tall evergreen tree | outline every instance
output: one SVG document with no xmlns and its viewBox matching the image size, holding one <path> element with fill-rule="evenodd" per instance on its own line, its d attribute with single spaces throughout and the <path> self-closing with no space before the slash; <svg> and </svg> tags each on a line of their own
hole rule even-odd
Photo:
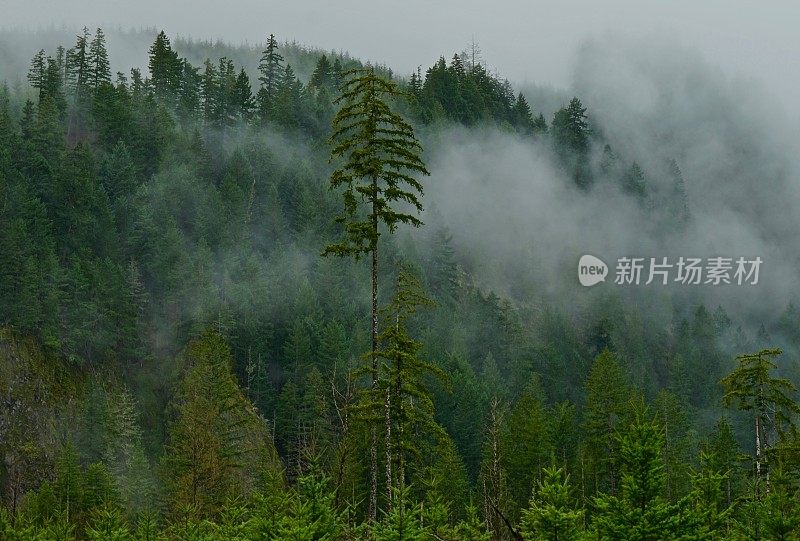
<svg viewBox="0 0 800 541">
<path fill-rule="evenodd" d="M 111 83 L 111 73 L 109 60 L 105 42 L 105 36 L 101 28 L 97 28 L 95 35 L 90 43 L 87 58 L 89 70 L 89 85 L 92 91 L 97 92 L 101 85 Z"/>
<path fill-rule="evenodd" d="M 550 133 L 552 138 L 555 151 L 559 158 L 579 187 L 586 188 L 590 185 L 591 181 L 588 165 L 589 137 L 590 131 L 586 115 L 586 109 L 577 97 L 574 97 L 567 106 L 560 109 L 555 113 L 550 129 Z"/>
<path fill-rule="evenodd" d="M 259 80 L 261 84 L 257 97 L 259 114 L 262 120 L 268 119 L 272 112 L 272 109 L 280 87 L 284 70 L 282 64 L 283 58 L 278 52 L 279 47 L 274 35 L 270 34 L 268 38 L 266 48 L 263 52 L 259 65 Z"/>
<path fill-rule="evenodd" d="M 384 411 L 386 451 L 387 498 L 390 502 L 393 491 L 404 487 L 409 459 L 421 456 L 420 438 L 426 435 L 437 437 L 444 436 L 444 432 L 435 420 L 432 394 L 426 385 L 426 377 L 432 375 L 446 381 L 444 373 L 436 366 L 420 358 L 421 343 L 411 337 L 407 328 L 409 321 L 416 313 L 419 308 L 434 305 L 425 295 L 418 280 L 408 271 L 404 269 L 398 275 L 395 293 L 389 307 L 384 313 L 383 330 L 380 334 L 378 356 L 385 360 L 381 370 L 384 374 L 378 388 L 378 395 L 372 397 L 372 404 L 382 405 Z"/>
<path fill-rule="evenodd" d="M 670 211 L 672 215 L 679 224 L 687 222 L 691 216 L 685 182 L 682 172 L 676 160 L 669 158 L 667 165 L 669 174 L 673 182 L 670 197 Z"/>
<path fill-rule="evenodd" d="M 514 107 L 514 121 L 517 130 L 526 135 L 531 135 L 536 131 L 536 127 L 529 104 L 522 93 L 520 92 L 517 97 Z"/>
<path fill-rule="evenodd" d="M 397 203 L 407 203 L 419 211 L 422 207 L 417 194 L 422 194 L 422 185 L 412 174 L 429 174 L 419 155 L 421 148 L 410 125 L 391 109 L 386 100 L 401 95 L 395 84 L 378 76 L 372 68 L 349 71 L 341 95 L 335 102 L 342 105 L 332 123 L 332 159 L 341 165 L 331 174 L 331 189 L 343 189 L 344 212 L 337 220 L 344 228 L 345 238 L 342 242 L 326 246 L 324 255 L 350 256 L 358 258 L 367 253 L 371 254 L 372 305 L 371 344 L 371 376 L 373 389 L 378 388 L 378 242 L 381 224 L 385 225 L 390 233 L 394 232 L 399 224 L 421 225 L 421 221 L 415 216 L 394 208 Z M 377 437 L 374 430 L 371 451 L 371 492 L 369 506 L 369 517 L 374 520 L 377 510 Z M 366 216 L 361 219 L 360 202 L 366 203 Z"/>
<path fill-rule="evenodd" d="M 194 120 L 201 112 L 202 87 L 201 87 L 203 79 L 197 67 L 193 66 L 184 58 L 181 63 L 182 67 L 177 105 L 179 114 L 184 122 Z"/>
<path fill-rule="evenodd" d="M 613 494 L 617 492 L 619 479 L 616 463 L 618 455 L 618 445 L 617 432 L 626 415 L 629 395 L 629 388 L 625 374 L 612 352 L 605 350 L 594 360 L 587 384 L 587 399 L 584 424 L 586 434 L 584 443 L 593 477 L 592 481 L 594 491 L 609 491 Z"/>
<path fill-rule="evenodd" d="M 163 30 L 158 33 L 153 44 L 149 50 L 148 64 L 151 82 L 156 97 L 170 105 L 173 104 L 180 86 L 181 75 L 183 70 L 183 65 L 176 52 L 172 49 L 170 41 Z"/>
<path fill-rule="evenodd" d="M 598 539 L 621 541 L 675 541 L 692 532 L 694 527 L 687 512 L 685 503 L 670 504 L 662 496 L 664 481 L 664 466 L 661 456 L 663 445 L 663 434 L 655 424 L 639 418 L 619 437 L 621 475 L 619 496 L 601 495 L 596 498 L 592 524 L 596 531 Z"/>
<path fill-rule="evenodd" d="M 46 76 L 45 72 L 46 68 L 46 57 L 45 50 L 43 49 L 36 53 L 32 59 L 27 76 L 27 79 L 30 85 L 39 92 L 39 98 L 41 101 L 44 82 Z"/>
<path fill-rule="evenodd" d="M 72 98 L 72 108 L 69 118 L 67 133 L 68 138 L 81 137 L 87 128 L 90 103 L 90 85 L 89 42 L 90 35 L 88 29 L 84 26 L 83 33 L 77 36 L 76 46 L 67 51 L 65 60 L 66 86 Z"/>
<path fill-rule="evenodd" d="M 787 379 L 775 377 L 771 372 L 778 367 L 773 359 L 783 352 L 779 349 L 763 349 L 756 353 L 737 356 L 737 368 L 720 381 L 725 390 L 723 401 L 726 406 L 736 405 L 738 409 L 752 412 L 754 425 L 754 453 L 753 460 L 757 495 L 761 489 L 760 482 L 767 471 L 770 451 L 780 437 L 791 428 L 796 426 L 794 418 L 800 411 L 800 406 L 793 400 L 792 395 L 796 390 L 795 386 Z"/>
<path fill-rule="evenodd" d="M 553 449 L 549 432 L 547 414 L 543 402 L 543 393 L 538 381 L 534 380 L 527 385 L 520 397 L 511 409 L 504 424 L 501 436 L 502 456 L 501 462 L 508 477 L 508 485 L 509 494 L 516 507 L 512 509 L 511 517 L 516 519 L 518 515 L 517 510 L 524 508 L 542 471 L 552 459 Z"/>
<path fill-rule="evenodd" d="M 334 90 L 333 67 L 325 54 L 323 54 L 318 61 L 308 83 L 312 87 L 319 89 L 326 89 L 330 91 Z"/>
<path fill-rule="evenodd" d="M 65 68 L 67 76 L 67 85 L 76 101 L 80 101 L 81 98 L 85 97 L 90 80 L 89 45 L 90 47 L 88 28 L 84 27 L 83 33 L 78 35 L 76 43 L 74 47 L 67 51 L 65 63 Z"/>
<path fill-rule="evenodd" d="M 742 453 L 729 420 L 725 417 L 721 417 L 716 423 L 712 432 L 703 447 L 704 467 L 712 471 L 720 473 L 724 476 L 723 481 L 723 487 L 724 499 L 727 506 L 731 506 L 739 494 L 739 488 L 742 483 Z"/>
<path fill-rule="evenodd" d="M 272 472 L 273 449 L 262 422 L 244 397 L 233 376 L 231 352 L 218 333 L 209 332 L 188 346 L 190 366 L 180 387 L 174 406 L 177 414 L 171 427 L 167 453 L 162 463 L 170 513 L 177 517 L 210 517 L 216 515 L 228 498 L 245 495 L 254 489 L 254 481 Z"/>
<path fill-rule="evenodd" d="M 249 77 L 243 68 L 242 68 L 237 76 L 234 89 L 234 99 L 238 116 L 240 120 L 245 122 L 250 121 L 255 104 Z"/>
</svg>

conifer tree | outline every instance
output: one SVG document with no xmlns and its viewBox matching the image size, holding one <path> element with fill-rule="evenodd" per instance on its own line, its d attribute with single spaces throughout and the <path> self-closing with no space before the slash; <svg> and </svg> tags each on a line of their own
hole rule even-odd
<svg viewBox="0 0 800 541">
<path fill-rule="evenodd" d="M 421 74 L 419 66 L 417 71 L 412 73 L 409 82 L 409 92 L 412 97 L 419 99 L 421 95 L 422 90 L 423 80 Z"/>
<path fill-rule="evenodd" d="M 547 123 L 542 112 L 535 119 L 534 117 L 533 126 L 534 134 L 539 135 L 545 134 L 548 132 L 548 128 Z"/>
<path fill-rule="evenodd" d="M 667 165 L 669 173 L 673 181 L 672 190 L 670 196 L 670 208 L 672 216 L 680 223 L 685 223 L 690 219 L 691 215 L 689 207 L 685 181 L 679 165 L 675 159 L 669 158 Z"/>
<path fill-rule="evenodd" d="M 716 470 L 714 462 L 709 455 L 701 450 L 700 455 L 701 470 L 692 475 L 692 490 L 689 495 L 689 499 L 693 505 L 692 511 L 698 538 L 712 538 L 721 534 L 728 529 L 728 522 L 732 509 L 726 501 L 726 497 L 723 485 L 727 475 Z"/>
<path fill-rule="evenodd" d="M 583 510 L 578 507 L 573 499 L 568 475 L 561 468 L 549 467 L 543 470 L 544 478 L 538 482 L 531 498 L 529 506 L 522 514 L 522 521 L 520 530 L 525 540 L 536 541 L 575 541 L 580 538 L 580 531 L 583 521 Z"/>
<path fill-rule="evenodd" d="M 410 500 L 409 491 L 405 489 L 396 493 L 392 498 L 395 503 L 384 515 L 380 521 L 372 527 L 372 538 L 376 541 L 423 541 L 428 539 L 427 530 L 421 522 L 422 511 L 419 505 L 414 503 Z"/>
<path fill-rule="evenodd" d="M 622 180 L 622 187 L 625 192 L 640 198 L 647 196 L 647 186 L 643 170 L 638 163 L 634 161 L 631 166 L 625 174 Z"/>
<path fill-rule="evenodd" d="M 273 114 L 274 120 L 280 125 L 286 128 L 295 129 L 301 127 L 302 115 L 302 102 L 305 94 L 303 85 L 297 78 L 291 66 L 287 64 L 283 71 L 275 100 L 272 102 Z"/>
<path fill-rule="evenodd" d="M 535 131 L 536 128 L 530 107 L 527 102 L 523 94 L 520 92 L 517 97 L 516 102 L 514 106 L 515 124 L 518 130 L 525 135 L 532 135 Z"/>
<path fill-rule="evenodd" d="M 101 28 L 97 28 L 95 35 L 90 43 L 89 47 L 87 60 L 89 69 L 89 85 L 92 91 L 97 92 L 101 85 L 111 83 L 111 73 L 109 60 L 105 42 L 105 36 Z"/>
<path fill-rule="evenodd" d="M 332 65 L 325 54 L 323 54 L 318 61 L 308 83 L 312 88 L 334 90 L 333 81 Z"/>
<path fill-rule="evenodd" d="M 664 431 L 665 443 L 663 456 L 665 464 L 665 495 L 668 500 L 674 501 L 689 492 L 691 474 L 690 470 L 696 445 L 692 438 L 690 421 L 686 413 L 687 406 L 668 391 L 661 391 L 657 396 L 653 405 L 659 426 Z"/>
<path fill-rule="evenodd" d="M 175 406 L 177 416 L 170 428 L 170 438 L 162 464 L 170 511 L 173 516 L 203 518 L 215 515 L 228 498 L 244 495 L 253 490 L 254 480 L 271 471 L 273 451 L 262 421 L 244 397 L 231 372 L 231 352 L 218 333 L 209 332 L 188 346 L 188 355 L 191 365 L 180 387 Z"/>
<path fill-rule="evenodd" d="M 237 77 L 234 90 L 234 97 L 239 119 L 246 122 L 250 120 L 255 105 L 249 78 L 243 67 Z"/>
<path fill-rule="evenodd" d="M 595 491 L 609 491 L 614 495 L 618 487 L 618 474 L 616 466 L 618 451 L 616 433 L 626 412 L 629 390 L 625 375 L 616 358 L 610 351 L 605 350 L 594 360 L 587 384 L 587 400 L 585 412 L 585 445 L 594 478 L 590 481 Z"/>
<path fill-rule="evenodd" d="M 791 396 L 796 390 L 795 386 L 787 379 L 775 377 L 771 372 L 778 367 L 773 359 L 783 352 L 779 349 L 763 349 L 756 353 L 737 356 L 737 368 L 720 381 L 724 388 L 723 403 L 727 406 L 735 405 L 740 410 L 752 412 L 754 425 L 754 453 L 755 487 L 757 496 L 761 488 L 760 482 L 766 471 L 770 450 L 780 436 L 796 425 L 793 417 L 800 412 L 800 407 Z"/>
<path fill-rule="evenodd" d="M 588 164 L 589 136 L 590 132 L 586 116 L 586 109 L 577 97 L 573 97 L 568 106 L 559 109 L 555 114 L 550 129 L 555 151 L 562 163 L 573 177 L 577 185 L 582 188 L 587 188 L 591 182 Z"/>
<path fill-rule="evenodd" d="M 706 468 L 724 475 L 723 484 L 723 490 L 726 506 L 731 506 L 739 493 L 739 488 L 742 482 L 741 465 L 743 456 L 729 420 L 725 417 L 721 417 L 716 423 L 700 454 L 704 459 Z"/>
<path fill-rule="evenodd" d="M 278 45 L 274 35 L 271 33 L 268 39 L 266 48 L 263 52 L 259 65 L 259 80 L 261 84 L 257 97 L 259 114 L 262 120 L 267 120 L 271 113 L 280 88 L 284 70 L 282 64 L 283 58 L 278 52 Z"/>
<path fill-rule="evenodd" d="M 686 510 L 686 503 L 671 504 L 662 497 L 664 482 L 664 466 L 661 456 L 663 445 L 663 434 L 655 424 L 640 417 L 619 437 L 621 472 L 619 496 L 603 494 L 594 499 L 595 511 L 592 524 L 596 531 L 598 539 L 621 541 L 674 541 L 693 531 L 694 527 Z"/>
<path fill-rule="evenodd" d="M 383 361 L 381 382 L 378 387 L 378 394 L 371 397 L 369 403 L 384 409 L 386 451 L 387 499 L 391 501 L 392 491 L 405 487 L 406 468 L 409 458 L 421 455 L 419 438 L 426 434 L 444 437 L 444 432 L 434 419 L 432 395 L 426 386 L 425 377 L 432 375 L 446 381 L 444 373 L 437 367 L 420 358 L 421 343 L 411 337 L 407 328 L 409 321 L 416 313 L 419 308 L 434 305 L 425 295 L 418 280 L 408 271 L 404 269 L 399 272 L 394 296 L 389 306 L 384 312 L 383 330 L 380 334 L 378 355 Z"/>
<path fill-rule="evenodd" d="M 278 526 L 276 539 L 281 539 L 303 541 L 334 541 L 339 538 L 339 533 L 343 527 L 340 515 L 333 507 L 334 494 L 329 485 L 330 481 L 320 470 L 318 465 L 312 460 L 311 470 L 297 480 L 297 492 L 291 496 L 288 506 L 288 513 L 283 517 Z"/>
<path fill-rule="evenodd" d="M 337 219 L 344 227 L 345 238 L 342 242 L 326 246 L 324 255 L 351 256 L 357 259 L 367 253 L 371 254 L 372 308 L 371 341 L 371 376 L 373 390 L 378 388 L 378 241 L 380 234 L 379 225 L 385 225 L 390 233 L 394 232 L 399 224 L 422 225 L 418 217 L 393 207 L 399 203 L 408 204 L 418 211 L 422 209 L 418 196 L 422 191 L 422 185 L 412 174 L 428 175 L 427 170 L 419 155 L 421 148 L 410 125 L 390 108 L 386 100 L 401 95 L 395 84 L 378 76 L 372 68 L 349 71 L 341 95 L 335 102 L 342 105 L 332 123 L 332 159 L 339 165 L 331 177 L 331 189 L 343 189 L 344 213 Z M 377 435 L 374 431 L 371 452 L 371 473 L 370 518 L 375 519 L 377 508 Z M 366 217 L 361 212 L 362 203 L 366 203 Z"/>
<path fill-rule="evenodd" d="M 516 509 L 524 508 L 542 470 L 552 458 L 553 450 L 550 440 L 547 415 L 543 403 L 543 393 L 538 381 L 532 381 L 523 391 L 522 395 L 513 406 L 504 424 L 501 436 L 502 454 L 502 464 L 508 477 L 508 485 L 509 494 L 516 508 L 512 514 L 513 519 L 517 517 Z"/>
<path fill-rule="evenodd" d="M 201 86 L 202 92 L 202 104 L 203 117 L 206 122 L 213 125 L 217 123 L 220 97 L 219 86 L 219 74 L 217 68 L 211 61 L 207 59 L 204 64 L 204 69 Z"/>
<path fill-rule="evenodd" d="M 67 51 L 65 61 L 66 87 L 72 98 L 72 109 L 69 120 L 67 132 L 68 138 L 82 134 L 86 128 L 87 120 L 90 104 L 90 85 L 89 42 L 90 35 L 88 29 L 84 26 L 83 33 L 77 36 L 76 46 Z"/>
<path fill-rule="evenodd" d="M 67 520 L 74 522 L 81 516 L 84 499 L 84 483 L 83 472 L 78 461 L 78 454 L 70 441 L 62 450 L 55 466 L 56 479 L 53 484 L 53 494 L 57 508 L 50 510 L 63 513 Z"/>
<path fill-rule="evenodd" d="M 44 82 L 45 78 L 46 62 L 46 56 L 44 48 L 36 53 L 32 59 L 30 67 L 27 75 L 27 79 L 31 86 L 39 92 L 39 98 L 41 101 Z"/>
<path fill-rule="evenodd" d="M 479 518 L 477 509 L 474 505 L 470 504 L 466 506 L 466 518 L 458 522 L 454 528 L 455 538 L 461 541 L 490 541 L 490 535 L 485 523 Z"/>
<path fill-rule="evenodd" d="M 84 98 L 90 81 L 89 45 L 90 47 L 88 28 L 84 27 L 83 33 L 77 36 L 76 45 L 66 52 L 65 67 L 67 78 L 67 86 L 77 102 Z"/>
<path fill-rule="evenodd" d="M 201 112 L 202 90 L 202 83 L 203 79 L 198 67 L 193 66 L 184 58 L 181 63 L 182 69 L 179 88 L 178 103 L 177 102 L 179 114 L 184 122 L 195 119 Z"/>
<path fill-rule="evenodd" d="M 487 432 L 483 452 L 484 457 L 481 465 L 480 482 L 483 499 L 483 515 L 486 519 L 490 531 L 496 537 L 500 538 L 505 530 L 505 526 L 502 522 L 503 509 L 507 508 L 508 493 L 507 486 L 507 476 L 502 464 L 504 460 L 500 439 L 505 411 L 503 406 L 498 398 L 494 397 L 490 404 L 489 417 L 487 425 Z"/>
<path fill-rule="evenodd" d="M 764 506 L 766 510 L 764 517 L 764 530 L 765 538 L 782 541 L 797 539 L 800 533 L 800 489 L 798 489 L 797 480 L 776 467 L 770 474 L 770 481 L 769 491 L 764 500 Z"/>
<path fill-rule="evenodd" d="M 92 519 L 86 533 L 89 541 L 133 541 L 133 538 L 124 518 L 118 508 L 111 506 L 105 506 L 94 511 Z"/>
<path fill-rule="evenodd" d="M 148 65 L 151 77 L 151 81 L 156 98 L 162 100 L 169 105 L 173 104 L 179 88 L 183 66 L 176 52 L 172 49 L 170 41 L 164 31 L 160 31 L 149 51 Z"/>
<path fill-rule="evenodd" d="M 82 504 L 84 508 L 87 512 L 92 513 L 104 507 L 118 508 L 120 503 L 119 489 L 109 469 L 101 462 L 96 462 L 87 467 L 84 474 L 84 486 Z"/>
<path fill-rule="evenodd" d="M 333 90 L 339 89 L 343 81 L 343 76 L 345 71 L 342 65 L 340 58 L 336 57 L 333 62 L 331 68 L 332 84 Z"/>
</svg>

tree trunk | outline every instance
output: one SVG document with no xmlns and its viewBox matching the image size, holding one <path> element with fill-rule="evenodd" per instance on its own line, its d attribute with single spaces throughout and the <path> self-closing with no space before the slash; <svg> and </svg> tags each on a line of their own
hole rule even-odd
<svg viewBox="0 0 800 541">
<path fill-rule="evenodd" d="M 385 422 L 385 435 L 386 469 L 385 473 L 386 483 L 387 511 L 391 509 L 392 497 L 392 489 L 393 485 L 392 478 L 392 461 L 393 455 L 391 441 L 391 387 L 387 384 L 384 404 Z"/>
<path fill-rule="evenodd" d="M 761 449 L 760 426 L 760 415 L 757 413 L 755 417 L 755 434 L 756 456 L 756 490 L 758 493 L 758 488 L 761 476 Z"/>
<path fill-rule="evenodd" d="M 374 394 L 377 390 L 378 382 L 378 361 L 376 352 L 378 347 L 378 247 L 376 238 L 372 250 L 372 265 L 371 270 L 372 292 L 371 320 L 372 366 L 372 388 Z M 374 521 L 377 515 L 377 432 L 374 423 L 371 430 L 371 447 L 370 451 L 371 471 L 371 484 L 369 510 L 369 520 Z M 373 230 L 377 238 L 378 227 L 377 202 L 373 193 L 372 212 L 371 218 Z M 377 179 L 373 179 L 373 187 L 377 193 Z"/>
</svg>

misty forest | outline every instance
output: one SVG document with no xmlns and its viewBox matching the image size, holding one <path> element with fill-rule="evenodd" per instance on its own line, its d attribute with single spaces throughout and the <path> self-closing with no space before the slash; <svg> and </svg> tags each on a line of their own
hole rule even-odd
<svg viewBox="0 0 800 541">
<path fill-rule="evenodd" d="M 646 63 L 637 47 L 597 45 L 581 51 L 574 90 L 512 84 L 487 65 L 476 42 L 403 74 L 339 51 L 320 50 L 267 35 L 263 44 L 238 46 L 176 37 L 154 30 L 0 31 L 0 454 L 0 540 L 473 540 L 800 540 L 800 362 L 800 310 L 793 302 L 798 219 L 790 148 L 766 106 L 701 62 L 657 50 Z M 580 254 L 763 256 L 760 286 L 619 286 L 610 278 L 591 289 L 579 286 L 575 271 Z"/>
</svg>

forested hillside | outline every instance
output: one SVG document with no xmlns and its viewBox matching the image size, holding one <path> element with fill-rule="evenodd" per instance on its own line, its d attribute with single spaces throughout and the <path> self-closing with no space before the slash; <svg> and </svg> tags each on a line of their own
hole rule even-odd
<svg viewBox="0 0 800 541">
<path fill-rule="evenodd" d="M 529 540 L 796 539 L 800 533 L 798 413 L 794 383 L 800 380 L 800 314 L 791 302 L 794 291 L 764 292 L 760 306 L 744 307 L 706 289 L 580 289 L 573 273 L 580 253 L 558 251 L 584 246 L 559 215 L 589 215 L 621 224 L 610 242 L 645 234 L 655 243 L 694 237 L 708 204 L 683 173 L 682 155 L 646 155 L 641 138 L 568 94 L 552 116 L 493 71 L 472 51 L 447 55 L 407 76 L 336 53 L 279 42 L 273 35 L 257 48 L 174 39 L 155 31 L 139 54 L 146 64 L 114 73 L 104 30 L 83 30 L 72 43 L 31 52 L 24 82 L 10 53 L 0 69 L 0 208 L 0 540 L 220 540 L 224 539 Z M 751 165 L 772 155 L 737 138 L 720 178 L 751 181 Z M 777 186 L 787 174 L 778 160 L 759 170 L 762 185 Z M 515 183 L 512 166 L 530 176 L 550 174 L 556 184 Z M 764 237 L 793 229 L 760 214 Z M 659 145 L 671 149 L 667 120 L 653 128 Z M 521 206 L 537 214 L 541 228 L 520 226 Z M 709 113 L 732 139 L 739 124 Z M 138 44 L 143 33 L 115 33 Z M 690 171 L 712 171 L 687 158 Z M 4 45 L 25 34 L 6 31 Z"/>
</svg>

